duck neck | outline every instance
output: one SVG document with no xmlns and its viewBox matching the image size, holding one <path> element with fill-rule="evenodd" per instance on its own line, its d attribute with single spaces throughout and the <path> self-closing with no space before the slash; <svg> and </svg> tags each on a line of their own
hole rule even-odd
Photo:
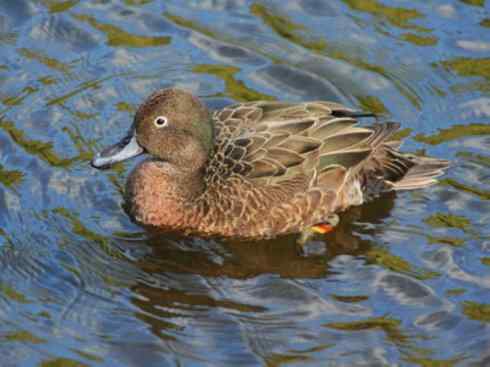
<svg viewBox="0 0 490 367">
<path fill-rule="evenodd" d="M 204 181 L 204 169 L 191 164 L 187 165 L 175 165 L 168 162 L 158 161 L 148 161 L 149 165 L 145 169 L 147 170 L 147 174 L 151 174 L 155 182 L 156 190 L 161 192 L 164 195 L 171 196 L 177 199 L 185 200 L 185 202 L 191 202 L 203 193 L 205 188 Z"/>
<path fill-rule="evenodd" d="M 191 202 L 201 195 L 205 191 L 204 176 L 204 170 L 201 168 L 197 169 L 191 170 L 186 170 L 180 169 L 178 173 L 175 177 L 176 183 L 181 189 L 180 195 L 184 198 L 189 202 Z"/>
<path fill-rule="evenodd" d="M 148 160 L 140 164 L 131 174 L 127 182 L 126 195 L 126 210 L 135 220 L 141 224 L 170 229 L 177 229 L 188 223 L 195 209 L 196 200 L 205 190 L 202 170 L 190 170 L 177 167 L 168 162 L 153 160 Z"/>
</svg>

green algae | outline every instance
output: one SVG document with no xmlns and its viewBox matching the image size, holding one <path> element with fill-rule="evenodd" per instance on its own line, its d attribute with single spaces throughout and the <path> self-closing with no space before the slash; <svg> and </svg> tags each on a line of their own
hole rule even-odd
<svg viewBox="0 0 490 367">
<path fill-rule="evenodd" d="M 401 129 L 395 132 L 391 137 L 392 140 L 402 140 L 406 138 L 411 134 L 413 130 L 410 128 L 403 128 L 405 129 Z"/>
<path fill-rule="evenodd" d="M 258 17 L 267 25 L 283 38 L 297 45 L 316 52 L 321 52 L 326 50 L 327 45 L 324 40 L 311 41 L 302 37 L 298 32 L 304 32 L 306 29 L 304 25 L 295 23 L 285 16 L 282 16 L 275 14 L 264 5 L 257 3 L 253 3 L 250 7 L 250 12 L 254 15 Z"/>
<path fill-rule="evenodd" d="M 487 18 L 483 19 L 480 23 L 479 22 L 480 26 L 490 28 L 490 18 Z"/>
<path fill-rule="evenodd" d="M 213 75 L 223 80 L 225 84 L 227 95 L 238 101 L 274 100 L 274 97 L 261 93 L 247 87 L 243 81 L 236 79 L 235 74 L 239 72 L 239 68 L 233 66 L 209 64 L 200 64 L 193 67 L 193 72 Z"/>
<path fill-rule="evenodd" d="M 396 344 L 404 344 L 408 341 L 408 337 L 401 329 L 401 321 L 396 319 L 382 316 L 384 317 L 374 317 L 356 321 L 346 322 L 334 322 L 321 325 L 327 328 L 342 331 L 363 331 L 378 330 L 383 331 L 387 338 L 392 342 Z"/>
<path fill-rule="evenodd" d="M 469 136 L 473 136 L 490 135 L 490 124 L 476 123 L 460 125 L 455 125 L 449 128 L 445 129 L 441 129 L 438 133 L 431 135 L 417 134 L 414 138 L 416 141 L 432 145 L 436 145 Z"/>
<path fill-rule="evenodd" d="M 351 9 L 362 12 L 368 13 L 372 15 L 386 20 L 395 27 L 406 29 L 414 29 L 418 31 L 430 31 L 429 29 L 416 25 L 410 23 L 412 20 L 423 17 L 423 14 L 414 9 L 410 9 L 398 7 L 393 7 L 382 4 L 376 0 L 343 0 Z"/>
<path fill-rule="evenodd" d="M 483 265 L 490 266 L 490 257 L 484 257 L 480 258 L 480 261 Z"/>
<path fill-rule="evenodd" d="M 65 127 L 61 130 L 66 133 L 78 151 L 78 156 L 74 157 L 72 161 L 88 161 L 92 159 L 93 155 L 92 150 L 94 143 L 86 140 L 83 135 L 77 127 L 71 128 Z"/>
<path fill-rule="evenodd" d="M 456 357 L 449 359 L 433 359 L 425 357 L 423 358 L 412 356 L 404 357 L 403 360 L 412 364 L 422 367 L 454 367 L 458 365 L 462 361 L 466 358 L 462 357 Z"/>
<path fill-rule="evenodd" d="M 475 163 L 490 168 L 490 157 L 488 156 L 483 155 L 470 152 L 462 151 L 461 151 L 456 154 L 456 156 Z"/>
<path fill-rule="evenodd" d="M 39 367 L 88 367 L 87 365 L 77 361 L 71 359 L 65 358 L 55 358 L 57 359 L 52 359 L 44 361 L 40 363 Z"/>
<path fill-rule="evenodd" d="M 36 312 L 36 317 L 41 317 L 45 319 L 51 320 L 52 318 L 50 314 L 48 313 L 50 312 L 45 311 L 41 311 L 37 313 Z"/>
<path fill-rule="evenodd" d="M 322 343 L 323 344 L 316 345 L 312 347 L 308 348 L 300 349 L 302 350 L 295 349 L 296 353 L 308 354 L 318 352 L 324 351 L 331 348 L 335 346 L 336 345 L 332 344 Z"/>
<path fill-rule="evenodd" d="M 470 83 L 458 83 L 451 86 L 450 89 L 452 91 L 459 94 L 464 93 L 474 92 L 477 91 L 485 93 L 490 93 L 490 83 L 485 79 L 483 80 L 477 80 Z"/>
<path fill-rule="evenodd" d="M 14 246 L 14 242 L 10 237 L 4 230 L 0 228 L 0 237 L 1 237 L 6 241 L 0 245 L 6 247 L 8 246 L 11 250 Z M 1 287 L 1 282 L 0 284 L 0 289 Z"/>
<path fill-rule="evenodd" d="M 468 318 L 486 323 L 490 323 L 490 304 L 486 304 L 469 301 L 465 301 L 462 303 L 463 309 L 463 314 L 467 316 Z"/>
<path fill-rule="evenodd" d="M 48 100 L 46 104 L 47 106 L 58 105 L 62 104 L 71 98 L 87 90 L 91 89 L 95 89 L 99 88 L 101 83 L 113 78 L 115 76 L 108 76 L 103 78 L 99 79 L 90 80 L 82 83 L 71 91 L 61 96 Z"/>
<path fill-rule="evenodd" d="M 445 294 L 450 297 L 464 295 L 462 294 L 466 293 L 466 289 L 462 288 L 452 288 L 447 290 L 446 290 Z"/>
<path fill-rule="evenodd" d="M 31 49 L 22 48 L 18 50 L 19 54 L 27 59 L 34 60 L 46 66 L 51 69 L 65 73 L 69 73 L 70 69 L 70 66 L 54 58 L 47 56 L 43 52 L 39 51 L 35 51 Z"/>
<path fill-rule="evenodd" d="M 442 179 L 444 180 L 440 180 L 440 184 L 447 185 L 452 187 L 458 190 L 466 192 L 474 195 L 479 197 L 481 199 L 486 200 L 490 200 L 490 191 L 485 190 L 472 187 L 468 185 L 463 184 L 453 179 Z"/>
<path fill-rule="evenodd" d="M 174 14 L 168 12 L 164 12 L 163 15 L 168 19 L 178 26 L 206 36 L 210 38 L 224 42 L 227 42 L 233 45 L 237 44 L 237 42 L 229 37 L 229 35 L 222 33 L 224 32 L 218 33 L 204 26 L 193 20 L 190 20 Z M 282 60 L 265 50 L 256 47 L 252 44 L 247 44 L 247 48 L 257 54 L 267 58 L 272 62 L 277 64 L 285 62 Z M 243 40 L 240 40 L 238 43 L 242 44 Z"/>
<path fill-rule="evenodd" d="M 369 63 L 361 59 L 346 54 L 342 51 L 329 46 L 325 41 L 310 42 L 301 37 L 297 32 L 304 29 L 303 25 L 294 23 L 287 17 L 275 14 L 268 8 L 255 2 L 251 7 L 251 13 L 263 19 L 261 20 L 280 36 L 296 44 L 321 55 L 325 55 L 334 59 L 346 62 L 359 68 L 382 76 L 391 81 L 400 92 L 404 96 L 417 108 L 420 109 L 421 105 L 419 97 L 409 90 L 395 78 L 394 78 L 381 66 Z"/>
<path fill-rule="evenodd" d="M 2 340 L 10 342 L 17 342 L 35 344 L 42 344 L 46 342 L 45 340 L 34 335 L 28 331 L 24 330 L 20 331 L 18 331 L 10 333 L 8 333 L 0 338 L 0 340 Z"/>
<path fill-rule="evenodd" d="M 307 355 L 290 354 L 286 354 L 272 353 L 265 358 L 265 367 L 275 367 L 284 366 L 287 364 L 295 364 L 302 365 L 300 364 L 311 362 L 312 358 Z"/>
<path fill-rule="evenodd" d="M 11 121 L 0 120 L 0 128 L 7 132 L 14 143 L 22 148 L 28 153 L 39 158 L 54 167 L 67 168 L 79 161 L 87 161 L 91 159 L 93 155 L 89 148 L 94 145 L 84 140 L 80 132 L 66 127 L 62 129 L 69 136 L 79 153 L 78 155 L 70 158 L 63 158 L 59 156 L 54 152 L 54 148 L 52 142 L 47 142 L 26 138 L 24 131 L 18 129 Z M 0 182 L 7 186 L 17 185 L 22 180 L 23 172 L 13 171 L 8 171 L 2 170 L 0 165 Z"/>
<path fill-rule="evenodd" d="M 203 26 L 196 22 L 168 12 L 164 12 L 163 15 L 171 21 L 177 25 L 182 27 L 187 28 L 207 36 L 214 39 L 218 39 L 217 34 L 209 29 Z"/>
<path fill-rule="evenodd" d="M 440 213 L 436 213 L 425 219 L 424 222 L 429 225 L 435 228 L 447 228 L 447 227 L 460 229 L 464 231 L 464 230 L 468 229 L 471 225 L 470 221 L 465 217 L 456 215 Z"/>
<path fill-rule="evenodd" d="M 490 58 L 479 58 L 459 57 L 443 61 L 439 64 L 460 76 L 467 77 L 479 77 L 484 79 L 476 80 L 469 84 L 456 84 L 451 86 L 451 90 L 460 93 L 473 91 L 490 92 Z"/>
<path fill-rule="evenodd" d="M 50 13 L 57 13 L 66 11 L 77 5 L 80 1 L 81 0 L 68 0 L 64 1 L 54 0 L 42 0 L 42 1 L 47 8 Z"/>
<path fill-rule="evenodd" d="M 12 45 L 16 43 L 18 35 L 16 33 L 10 32 L 0 32 L 0 44 L 12 44 Z"/>
<path fill-rule="evenodd" d="M 110 169 L 116 172 L 115 173 L 108 176 L 109 180 L 121 196 L 124 196 L 125 190 L 125 178 L 121 177 L 124 171 L 124 163 L 121 163 L 121 162 L 114 165 Z"/>
<path fill-rule="evenodd" d="M 350 296 L 342 295 L 338 295 L 332 294 L 331 297 L 340 302 L 347 303 L 357 303 L 365 301 L 369 299 L 369 297 L 365 295 L 354 295 Z"/>
<path fill-rule="evenodd" d="M 431 85 L 431 88 L 435 95 L 439 96 L 440 97 L 446 97 L 448 93 L 442 89 L 434 85 Z"/>
<path fill-rule="evenodd" d="M 105 360 L 104 359 L 98 356 L 88 352 L 75 349 L 69 349 L 73 352 L 77 354 L 81 357 L 88 360 L 95 362 L 101 363 Z"/>
<path fill-rule="evenodd" d="M 452 71 L 461 76 L 470 77 L 482 77 L 486 79 L 490 79 L 490 58 L 478 58 L 458 57 L 450 60 L 442 61 L 441 64 L 446 68 Z"/>
<path fill-rule="evenodd" d="M 381 115 L 382 114 L 386 114 L 388 111 L 384 104 L 382 102 L 378 97 L 374 96 L 357 96 L 356 98 L 358 101 L 363 110 L 371 112 L 377 114 Z"/>
<path fill-rule="evenodd" d="M 16 128 L 12 122 L 8 121 L 0 121 L 0 128 L 7 132 L 15 143 L 22 148 L 28 153 L 36 156 L 53 166 L 58 167 L 68 167 L 73 163 L 74 159 L 72 158 L 69 159 L 61 158 L 53 151 L 53 144 L 50 142 L 45 142 L 38 140 L 26 138 L 24 132 L 21 130 Z"/>
<path fill-rule="evenodd" d="M 5 169 L 0 163 L 0 183 L 5 186 L 9 188 L 11 187 L 18 186 L 22 181 L 24 177 L 24 173 L 20 171 L 16 170 L 9 170 Z"/>
<path fill-rule="evenodd" d="M 133 113 L 135 112 L 135 108 L 133 106 L 126 102 L 118 102 L 116 105 L 116 109 L 119 111 L 124 112 Z"/>
<path fill-rule="evenodd" d="M 72 227 L 72 232 L 84 238 L 93 242 L 98 242 L 98 243 L 108 241 L 104 237 L 86 228 L 79 219 L 79 218 L 65 208 L 61 207 L 52 210 L 53 212 L 60 215 L 65 218 L 71 223 Z"/>
<path fill-rule="evenodd" d="M 77 215 L 74 214 L 67 209 L 63 207 L 59 207 L 54 209 L 53 208 L 53 212 L 63 217 L 68 220 L 72 227 L 72 232 L 77 235 L 93 243 L 97 243 L 102 250 L 108 255 L 113 258 L 122 258 L 122 255 L 112 247 L 108 239 L 103 236 L 96 233 L 92 231 L 85 227 Z"/>
<path fill-rule="evenodd" d="M 39 77 L 38 82 L 46 86 L 52 85 L 57 83 L 57 81 L 54 77 L 50 76 L 45 76 L 40 78 Z"/>
<path fill-rule="evenodd" d="M 64 105 L 61 105 L 61 107 L 65 110 L 72 116 L 79 120 L 92 120 L 96 118 L 97 116 L 97 114 L 96 113 L 92 113 L 75 110 L 73 110 Z"/>
<path fill-rule="evenodd" d="M 293 42 L 318 54 L 327 56 L 334 59 L 345 62 L 358 68 L 380 75 L 389 80 L 400 92 L 415 108 L 420 109 L 421 105 L 420 98 L 389 73 L 381 66 L 369 63 L 359 58 L 351 56 L 340 50 L 331 47 L 325 42 L 321 42 L 321 45 L 309 42 L 301 37 L 297 32 L 303 30 L 304 26 L 294 23 L 286 17 L 275 15 L 267 8 L 257 3 L 258 7 L 255 12 L 262 15 L 263 22 L 269 26 L 274 31 L 279 34 L 279 27 L 276 23 L 289 25 L 285 29 L 293 29 L 295 37 Z M 165 16 L 179 26 L 186 28 L 205 35 L 214 39 L 223 39 L 223 36 L 201 25 L 194 21 L 166 12 Z M 268 58 L 275 63 L 284 63 L 284 60 L 277 59 L 277 57 L 261 50 L 254 49 L 254 51 L 263 56 Z M 270 15 L 267 19 L 275 19 L 267 21 L 263 18 L 265 14 Z M 275 27 L 272 27 L 273 22 Z"/>
<path fill-rule="evenodd" d="M 8 121 L 0 121 L 0 128 L 7 132 L 15 144 L 23 148 L 26 152 L 39 158 L 53 166 L 58 167 L 67 167 L 73 164 L 74 161 L 78 160 L 78 157 L 72 158 L 61 158 L 55 153 L 51 142 L 45 142 L 33 139 L 30 139 L 26 137 L 24 132 L 14 126 L 14 124 Z"/>
<path fill-rule="evenodd" d="M 449 245 L 455 247 L 460 247 L 464 245 L 465 241 L 465 239 L 446 236 L 436 236 L 428 235 L 427 238 L 429 244 L 444 244 Z"/>
<path fill-rule="evenodd" d="M 421 36 L 416 34 L 410 33 L 406 33 L 401 36 L 401 39 L 408 42 L 418 46 L 433 46 L 437 44 L 438 42 L 438 38 L 434 36 Z"/>
<path fill-rule="evenodd" d="M 401 273 L 412 273 L 412 265 L 400 257 L 394 255 L 388 252 L 387 250 L 379 248 L 373 248 L 366 253 L 366 257 L 369 263 L 373 263 L 381 266 L 390 270 Z"/>
<path fill-rule="evenodd" d="M 361 69 L 382 76 L 391 82 L 406 99 L 417 109 L 421 109 L 422 103 L 419 96 L 414 92 L 408 88 L 395 77 L 394 77 L 385 69 L 381 66 L 374 64 L 369 63 L 365 61 L 360 58 L 354 57 L 346 54 L 342 51 L 337 49 L 331 49 L 329 48 L 325 55 L 334 59 L 342 61 Z"/>
<path fill-rule="evenodd" d="M 107 40 L 107 44 L 114 47 L 123 47 L 138 48 L 164 46 L 167 45 L 171 42 L 171 37 L 167 36 L 156 36 L 152 37 L 148 36 L 135 35 L 125 31 L 118 27 L 113 25 L 99 22 L 92 16 L 81 14 L 77 14 L 72 16 L 80 21 L 86 22 L 96 29 L 106 34 Z"/>
<path fill-rule="evenodd" d="M 15 96 L 10 96 L 3 99 L 2 102 L 5 105 L 10 107 L 19 105 L 30 95 L 38 91 L 38 89 L 34 87 L 30 86 L 28 86 L 23 89 L 19 95 Z"/>
<path fill-rule="evenodd" d="M 0 283 L 0 294 L 12 301 L 23 304 L 27 304 L 31 302 L 26 298 L 26 296 L 25 295 L 19 292 L 13 288 L 11 286 L 4 283 Z"/>
<path fill-rule="evenodd" d="M 140 6 L 153 2 L 153 0 L 124 0 L 124 3 L 131 6 Z"/>
<path fill-rule="evenodd" d="M 462 2 L 468 5 L 475 6 L 484 7 L 485 3 L 485 0 L 459 0 Z"/>
<path fill-rule="evenodd" d="M 422 269 L 416 268 L 411 264 L 407 261 L 400 257 L 392 254 L 388 250 L 381 248 L 376 248 L 376 247 L 369 250 L 365 255 L 367 262 L 369 263 L 378 265 L 384 268 L 397 273 L 405 274 L 420 280 L 425 280 L 440 276 L 439 273 Z"/>
</svg>

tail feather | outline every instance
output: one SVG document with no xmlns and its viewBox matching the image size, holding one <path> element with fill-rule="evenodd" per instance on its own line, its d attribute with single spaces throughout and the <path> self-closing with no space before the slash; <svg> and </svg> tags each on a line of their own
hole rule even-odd
<svg viewBox="0 0 490 367">
<path fill-rule="evenodd" d="M 426 187 L 437 183 L 436 178 L 444 174 L 444 169 L 448 167 L 449 163 L 448 161 L 440 159 L 428 157 L 421 157 L 407 154 L 397 153 L 411 162 L 411 166 L 399 180 L 394 181 L 386 180 L 387 184 L 394 190 L 411 190 Z"/>
<path fill-rule="evenodd" d="M 401 141 L 397 140 L 393 136 L 399 127 L 399 123 L 389 122 L 374 124 L 371 128 L 374 133 L 362 144 L 369 145 L 371 153 L 356 166 L 349 169 L 347 175 L 340 188 L 340 193 L 338 203 L 339 208 L 344 209 L 352 205 L 358 205 L 378 197 L 381 193 L 389 191 L 412 190 L 426 187 L 437 183 L 436 178 L 444 174 L 444 170 L 449 166 L 449 161 L 435 158 L 418 156 L 400 152 Z"/>
<path fill-rule="evenodd" d="M 400 123 L 388 121 L 390 122 L 378 123 L 374 124 L 370 127 L 373 132 L 372 136 L 369 139 L 368 144 L 374 148 L 378 146 L 383 143 L 389 145 L 388 141 L 391 136 L 399 129 Z"/>
</svg>

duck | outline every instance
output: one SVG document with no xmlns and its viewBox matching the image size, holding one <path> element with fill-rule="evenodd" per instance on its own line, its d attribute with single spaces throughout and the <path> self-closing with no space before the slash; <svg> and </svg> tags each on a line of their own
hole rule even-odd
<svg viewBox="0 0 490 367">
<path fill-rule="evenodd" d="M 96 154 L 91 161 L 92 166 L 99 169 L 108 168 L 117 163 L 143 154 L 148 155 L 129 174 L 124 195 L 125 209 L 134 222 L 149 230 L 161 233 L 172 232 L 190 236 L 245 240 L 262 240 L 284 235 L 297 234 L 299 243 L 305 243 L 312 235 L 332 232 L 339 222 L 339 215 L 350 207 L 361 205 L 387 192 L 420 189 L 435 184 L 450 163 L 446 160 L 400 152 L 401 141 L 395 137 L 401 125 L 393 121 L 379 122 L 375 114 L 354 110 L 336 102 L 322 101 L 293 102 L 271 101 L 256 101 L 233 104 L 211 112 L 201 100 L 188 91 L 174 87 L 155 91 L 138 107 L 129 131 L 122 140 Z M 360 126 L 358 120 L 371 117 L 377 120 L 369 126 Z"/>
</svg>

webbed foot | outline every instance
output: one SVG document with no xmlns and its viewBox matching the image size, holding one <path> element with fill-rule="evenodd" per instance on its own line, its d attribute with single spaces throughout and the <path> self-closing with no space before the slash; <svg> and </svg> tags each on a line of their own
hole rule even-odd
<svg viewBox="0 0 490 367">
<path fill-rule="evenodd" d="M 305 247 L 307 242 L 314 238 L 319 236 L 324 235 L 333 231 L 339 222 L 339 217 L 335 214 L 330 214 L 326 220 L 326 221 L 304 229 L 300 234 L 296 242 L 298 255 L 302 256 L 306 255 Z"/>
</svg>

